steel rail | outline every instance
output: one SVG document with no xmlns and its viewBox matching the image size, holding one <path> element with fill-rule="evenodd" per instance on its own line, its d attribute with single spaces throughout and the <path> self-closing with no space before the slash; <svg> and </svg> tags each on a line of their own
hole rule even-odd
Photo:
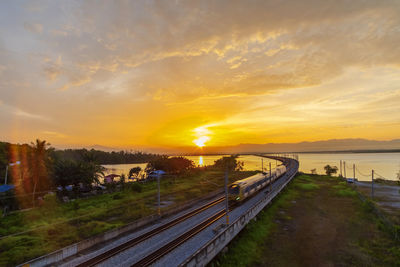
<svg viewBox="0 0 400 267">
<path fill-rule="evenodd" d="M 159 259 L 167 254 L 183 243 L 215 222 L 221 218 L 226 214 L 225 209 L 218 212 L 200 223 L 170 242 L 165 245 L 159 249 L 150 254 L 131 266 L 132 267 L 139 267 L 148 266 L 154 263 Z"/>
<path fill-rule="evenodd" d="M 215 205 L 224 201 L 225 197 L 221 197 L 211 202 L 206 204 L 201 207 L 187 213 L 182 216 L 141 235 L 111 249 L 88 260 L 78 265 L 79 267 L 88 266 L 94 266 L 136 245 L 153 236 L 158 234 L 167 229 L 199 213 Z M 131 266 L 146 266 L 150 265 L 195 235 L 200 232 L 225 215 L 225 209 L 224 209 L 198 224 L 172 241 L 140 260 Z M 289 168 L 286 174 L 291 173 L 292 165 L 286 158 L 280 157 L 261 156 L 279 160 Z"/>
<path fill-rule="evenodd" d="M 75 266 L 79 267 L 94 266 L 120 253 L 125 250 L 134 246 L 148 239 L 153 236 L 154 236 L 187 219 L 215 205 L 224 201 L 225 197 L 221 197 L 217 199 L 183 215 L 177 218 L 154 229 L 115 247 L 88 260 Z"/>
<path fill-rule="evenodd" d="M 221 210 L 212 216 L 206 219 L 189 230 L 157 250 L 148 255 L 137 262 L 131 265 L 131 267 L 140 267 L 149 266 L 153 264 L 161 258 L 197 234 L 221 218 L 226 214 L 225 209 Z M 276 157 L 276 158 L 286 164 L 289 169 L 287 173 L 288 174 L 292 172 L 292 167 L 291 161 L 288 161 L 284 158 L 280 158 Z M 279 179 L 275 181 L 276 183 Z"/>
</svg>

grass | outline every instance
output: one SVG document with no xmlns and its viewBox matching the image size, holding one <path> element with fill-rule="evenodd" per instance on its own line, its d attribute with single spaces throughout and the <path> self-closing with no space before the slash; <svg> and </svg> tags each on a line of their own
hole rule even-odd
<svg viewBox="0 0 400 267">
<path fill-rule="evenodd" d="M 46 197 L 45 202 L 42 207 L 26 211 L 17 212 L 0 219 L 0 266 L 12 266 L 53 251 L 90 237 L 127 224 L 156 212 L 156 205 L 157 183 L 154 181 L 143 184 L 128 185 L 120 192 L 105 194 L 83 199 L 79 199 L 66 203 L 59 203 L 55 196 Z M 180 177 L 160 179 L 161 200 L 173 201 L 172 205 L 161 209 L 165 210 L 176 207 L 187 201 L 198 198 L 223 187 L 224 181 L 224 173 L 216 170 L 203 170 Z M 229 177 L 231 182 L 238 179 L 249 176 L 256 172 L 243 171 L 231 174 Z M 11 234 L 19 234 L 14 236 Z"/>
<path fill-rule="evenodd" d="M 319 188 L 319 186 L 313 183 L 301 183 L 297 185 L 299 189 L 304 190 L 306 190 L 311 191 Z"/>
<path fill-rule="evenodd" d="M 380 219 L 373 212 L 373 203 L 369 201 L 363 202 L 357 197 L 357 193 L 345 182 L 333 177 L 301 174 L 294 179 L 276 200 L 259 214 L 256 221 L 252 221 L 229 245 L 228 252 L 219 255 L 208 265 L 213 266 L 317 266 L 325 265 L 344 266 L 400 266 L 400 244 L 390 235 Z M 396 229 L 400 229 L 398 225 Z"/>
<path fill-rule="evenodd" d="M 291 220 L 291 217 L 283 214 L 278 214 L 279 210 L 286 208 L 291 201 L 298 197 L 298 193 L 293 190 L 287 191 L 283 194 L 279 195 L 272 206 L 260 212 L 256 221 L 251 221 L 239 235 L 232 243 L 229 248 L 229 253 L 222 255 L 210 265 L 223 266 L 248 266 L 254 263 L 254 256 L 263 254 L 264 246 L 260 246 L 268 235 L 276 228 L 275 220 L 279 215 L 279 219 L 287 220 Z"/>
<path fill-rule="evenodd" d="M 355 197 L 357 196 L 357 192 L 352 189 L 346 188 L 348 189 L 342 189 L 337 191 L 336 193 L 338 196 L 345 197 Z"/>
</svg>

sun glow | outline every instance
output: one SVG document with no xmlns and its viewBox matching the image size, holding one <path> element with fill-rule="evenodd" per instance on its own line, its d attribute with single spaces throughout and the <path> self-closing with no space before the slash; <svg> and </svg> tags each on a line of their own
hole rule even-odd
<svg viewBox="0 0 400 267">
<path fill-rule="evenodd" d="M 198 147 L 204 147 L 206 142 L 211 139 L 207 136 L 202 136 L 198 138 L 193 141 Z"/>
<path fill-rule="evenodd" d="M 204 147 L 206 142 L 210 140 L 210 137 L 207 135 L 211 134 L 211 131 L 206 128 L 210 126 L 209 125 L 207 126 L 201 126 L 194 129 L 194 137 L 195 135 L 196 139 L 192 141 L 199 147 L 201 148 Z"/>
</svg>

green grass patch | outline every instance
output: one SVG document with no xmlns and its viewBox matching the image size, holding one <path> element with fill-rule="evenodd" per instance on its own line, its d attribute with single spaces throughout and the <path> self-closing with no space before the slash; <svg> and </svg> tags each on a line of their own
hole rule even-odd
<svg viewBox="0 0 400 267">
<path fill-rule="evenodd" d="M 297 184 L 297 187 L 302 190 L 311 191 L 319 188 L 319 186 L 317 184 L 313 183 L 308 183 L 302 184 L 304 183 L 301 183 Z"/>
<path fill-rule="evenodd" d="M 355 197 L 357 196 L 357 192 L 349 188 L 345 188 L 347 189 L 341 189 L 336 192 L 336 196 L 337 195 L 341 197 Z"/>
<path fill-rule="evenodd" d="M 285 189 L 285 193 L 278 196 L 273 202 L 273 204 L 269 206 L 259 213 L 256 221 L 250 222 L 240 234 L 234 239 L 229 247 L 229 251 L 228 254 L 220 254 L 211 264 L 211 266 L 250 266 L 254 264 L 256 259 L 262 254 L 265 247 L 262 243 L 271 233 L 277 226 L 273 219 L 280 215 L 280 218 L 286 220 L 291 220 L 292 218 L 288 215 L 282 215 L 278 212 L 289 207 L 293 204 L 291 201 L 298 197 L 298 192 L 292 189 Z"/>
</svg>

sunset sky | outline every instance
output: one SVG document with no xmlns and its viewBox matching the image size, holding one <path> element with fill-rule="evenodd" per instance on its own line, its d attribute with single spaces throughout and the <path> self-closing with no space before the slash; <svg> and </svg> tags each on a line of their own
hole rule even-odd
<svg viewBox="0 0 400 267">
<path fill-rule="evenodd" d="M 57 147 L 99 145 L 126 148 L 192 146 L 198 145 L 221 146 L 243 143 L 269 143 L 311 141 L 339 138 L 362 138 L 380 140 L 392 140 L 400 137 L 400 1 L 231 1 L 0 1 L 0 140 L 12 142 L 30 142 L 37 138 L 45 139 Z"/>
</svg>

